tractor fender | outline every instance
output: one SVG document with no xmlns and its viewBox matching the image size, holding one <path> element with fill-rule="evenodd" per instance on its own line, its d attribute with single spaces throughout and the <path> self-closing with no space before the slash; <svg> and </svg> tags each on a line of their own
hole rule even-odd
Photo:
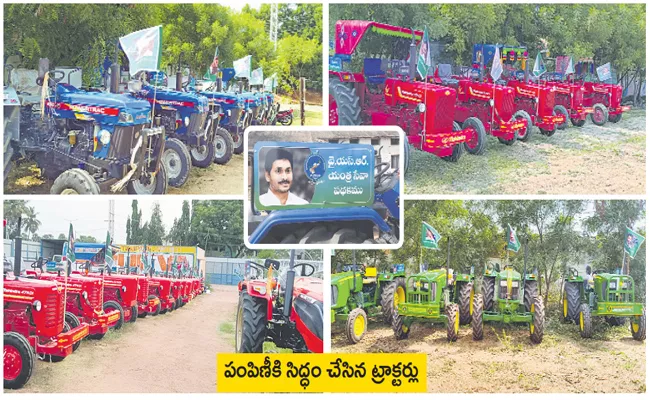
<svg viewBox="0 0 650 400">
<path fill-rule="evenodd" d="M 258 288 L 264 287 L 266 291 L 266 282 L 259 280 L 254 280 L 252 281 L 241 281 L 240 284 L 241 287 L 240 292 L 245 290 L 248 295 L 254 297 L 266 300 L 267 306 L 267 320 L 271 320 L 272 318 L 273 303 L 271 297 L 271 293 L 267 291 L 263 294 L 259 292 Z"/>
<path fill-rule="evenodd" d="M 362 73 L 356 73 L 336 71 L 329 71 L 330 77 L 331 80 L 332 75 L 336 77 L 342 82 L 348 82 L 357 83 L 357 82 L 361 83 L 365 82 L 365 78 Z"/>
</svg>

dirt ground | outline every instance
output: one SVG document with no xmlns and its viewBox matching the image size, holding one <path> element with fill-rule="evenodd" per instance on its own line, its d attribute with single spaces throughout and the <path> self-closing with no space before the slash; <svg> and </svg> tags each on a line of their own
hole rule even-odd
<svg viewBox="0 0 650 400">
<path fill-rule="evenodd" d="M 628 325 L 612 329 L 596 319 L 595 331 L 593 339 L 581 339 L 577 326 L 560 324 L 556 316 L 548 316 L 543 342 L 538 345 L 531 344 L 526 326 L 510 326 L 486 325 L 484 341 L 473 341 L 471 328 L 467 326 L 461 327 L 458 342 L 448 343 L 446 339 L 446 330 L 443 324 L 414 324 L 408 340 L 396 341 L 390 328 L 378 322 L 370 324 L 368 332 L 357 345 L 349 345 L 341 326 L 332 326 L 332 353 L 423 352 L 428 354 L 428 391 L 442 393 L 516 393 L 520 392 L 543 393 L 606 393 L 621 392 L 642 393 L 646 391 L 646 368 L 645 343 L 632 340 Z"/>
<path fill-rule="evenodd" d="M 593 125 L 589 118 L 582 128 L 570 127 L 563 131 L 558 131 L 550 138 L 535 132 L 527 143 L 518 142 L 511 146 L 500 144 L 496 138 L 488 136 L 488 145 L 485 155 L 474 156 L 465 152 L 457 163 L 446 162 L 434 155 L 412 149 L 409 170 L 405 178 L 406 184 L 405 193 L 410 194 L 645 194 L 646 110 L 635 109 L 623 115 L 622 121 L 616 124 L 608 123 L 601 127 Z"/>
<path fill-rule="evenodd" d="M 175 188 L 168 186 L 167 194 L 206 194 L 229 195 L 241 195 L 243 191 L 243 154 L 233 154 L 232 159 L 225 165 L 213 164 L 205 169 L 193 167 L 190 173 L 190 178 L 181 188 Z M 35 163 L 24 163 L 12 169 L 5 184 L 5 194 L 48 194 L 53 181 L 40 177 L 40 172 Z M 125 190 L 118 194 L 127 194 Z"/>
<path fill-rule="evenodd" d="M 196 393 L 216 393 L 216 353 L 234 351 L 234 341 L 220 333 L 219 328 L 224 321 L 231 317 L 222 310 L 235 310 L 238 299 L 236 286 L 212 285 L 212 291 L 198 297 L 182 308 L 170 313 L 153 317 L 140 318 L 135 324 L 125 324 L 121 331 L 110 332 L 100 341 L 85 340 L 76 352 L 60 363 L 37 362 L 32 377 L 24 388 L 10 393 L 48 392 L 71 393 L 87 392 L 106 393 L 166 393 L 173 392 Z"/>
</svg>

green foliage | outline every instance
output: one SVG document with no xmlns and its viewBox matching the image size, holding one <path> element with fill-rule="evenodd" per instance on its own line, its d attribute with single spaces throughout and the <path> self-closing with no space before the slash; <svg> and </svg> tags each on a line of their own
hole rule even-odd
<svg viewBox="0 0 650 400">
<path fill-rule="evenodd" d="M 98 243 L 96 238 L 92 236 L 88 235 L 80 235 L 77 239 L 76 237 L 76 241 L 82 243 Z"/>
<path fill-rule="evenodd" d="M 212 254 L 217 253 L 227 257 L 239 257 L 245 249 L 243 242 L 243 226 L 242 201 L 227 200 L 221 201 L 210 201 L 192 200 L 192 208 L 190 232 L 188 245 L 198 245 Z"/>
<path fill-rule="evenodd" d="M 149 222 L 147 234 L 147 239 L 146 244 L 151 245 L 162 245 L 165 237 L 165 230 L 164 226 L 162 222 L 162 214 L 159 203 L 155 202 L 153 206 L 152 214 Z"/>
<path fill-rule="evenodd" d="M 26 238 L 29 238 L 37 232 L 41 224 L 37 217 L 37 213 L 33 207 L 29 206 L 27 200 L 6 200 L 4 203 L 4 219 L 6 220 L 5 233 L 5 238 L 9 239 L 13 239 L 19 236 Z M 20 232 L 18 232 L 18 222 L 19 218 L 22 218 Z"/>
</svg>

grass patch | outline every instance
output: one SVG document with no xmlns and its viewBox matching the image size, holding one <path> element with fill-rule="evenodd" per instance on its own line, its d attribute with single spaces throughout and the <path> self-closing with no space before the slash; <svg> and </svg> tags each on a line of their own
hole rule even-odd
<svg viewBox="0 0 650 400">
<path fill-rule="evenodd" d="M 219 327 L 219 331 L 225 334 L 234 334 L 235 330 L 234 325 L 234 323 L 230 322 L 222 322 Z"/>
<path fill-rule="evenodd" d="M 263 353 L 292 353 L 294 352 L 290 349 L 286 349 L 277 347 L 274 343 L 270 342 L 264 342 L 263 345 Z"/>
</svg>

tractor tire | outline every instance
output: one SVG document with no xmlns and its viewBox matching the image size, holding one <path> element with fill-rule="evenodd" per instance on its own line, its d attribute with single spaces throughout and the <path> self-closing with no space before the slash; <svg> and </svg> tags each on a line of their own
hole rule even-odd
<svg viewBox="0 0 650 400">
<path fill-rule="evenodd" d="M 527 112 L 523 110 L 516 111 L 513 116 L 513 119 L 525 119 L 527 122 L 527 127 L 523 133 L 519 130 L 516 135 L 516 139 L 526 143 L 529 140 L 533 133 L 534 127 L 532 120 L 530 116 Z"/>
<path fill-rule="evenodd" d="M 397 304 L 406 300 L 405 295 L 405 281 L 403 277 L 396 278 L 390 283 L 385 286 L 381 294 L 381 302 L 383 321 L 387 324 L 392 324 L 393 316 L 397 311 Z"/>
<path fill-rule="evenodd" d="M 553 136 L 556 131 L 556 129 L 548 130 L 544 130 L 546 129 L 539 128 L 540 133 L 545 136 L 549 137 Z"/>
<path fill-rule="evenodd" d="M 392 327 L 396 340 L 404 340 L 408 338 L 410 331 L 410 326 L 406 325 L 405 321 L 406 317 L 395 313 L 393 317 L 392 323 Z"/>
<path fill-rule="evenodd" d="M 65 171 L 57 177 L 50 189 L 50 194 L 75 195 L 96 195 L 100 194 L 100 189 L 95 179 L 86 171 L 78 168 L 74 168 Z"/>
<path fill-rule="evenodd" d="M 164 308 L 163 310 L 161 307 L 161 310 L 159 314 L 162 315 L 166 314 L 168 310 L 169 309 Z"/>
<path fill-rule="evenodd" d="M 139 180 L 132 180 L 128 182 L 126 188 L 128 194 L 142 195 L 165 194 L 167 189 L 168 180 L 167 179 L 167 171 L 165 165 L 161 164 L 158 172 L 151 182 L 147 185 L 142 184 Z"/>
<path fill-rule="evenodd" d="M 137 306 L 132 306 L 131 309 L 131 317 L 128 322 L 130 323 L 134 323 L 137 321 L 138 315 L 138 310 Z"/>
<path fill-rule="evenodd" d="M 571 118 L 571 122 L 573 126 L 580 127 L 584 126 L 586 122 L 586 119 L 582 120 L 581 119 Z"/>
<path fill-rule="evenodd" d="M 119 330 L 122 326 L 124 323 L 124 311 L 121 305 L 115 301 L 111 300 L 107 301 L 103 304 L 103 311 L 105 312 L 109 312 L 115 310 L 119 310 L 120 312 L 120 317 L 118 321 L 111 329 Z"/>
<path fill-rule="evenodd" d="M 244 131 L 242 130 L 243 131 L 234 132 L 230 132 L 230 134 L 233 144 L 233 154 L 239 154 L 243 153 L 244 137 Z"/>
<path fill-rule="evenodd" d="M 215 150 L 214 140 L 202 146 L 195 146 L 191 147 L 190 152 L 192 162 L 192 166 L 200 168 L 208 168 L 214 161 L 216 148 Z"/>
<path fill-rule="evenodd" d="M 459 329 L 460 325 L 460 317 L 459 308 L 457 304 L 448 304 L 445 308 L 445 312 L 447 319 L 447 338 L 449 342 L 455 342 L 458 338 Z"/>
<path fill-rule="evenodd" d="M 641 316 L 637 318 L 630 318 L 630 322 L 632 334 L 633 338 L 638 341 L 642 341 L 646 339 L 646 312 L 645 307 L 643 307 Z"/>
<path fill-rule="evenodd" d="M 533 303 L 531 305 L 531 311 L 533 320 L 530 326 L 530 338 L 533 343 L 537 344 L 541 343 L 543 339 L 545 318 L 543 298 L 540 296 L 536 296 Z"/>
<path fill-rule="evenodd" d="M 589 308 L 588 304 L 584 303 L 580 305 L 579 313 L 578 322 L 581 338 L 590 338 L 592 335 L 592 329 L 591 312 Z"/>
<path fill-rule="evenodd" d="M 236 352 L 241 353 L 263 353 L 263 345 L 266 335 L 266 324 L 267 320 L 266 309 L 267 304 L 264 299 L 254 297 L 243 291 L 240 296 L 236 320 Z"/>
<path fill-rule="evenodd" d="M 569 322 L 574 322 L 579 325 L 579 317 L 581 301 L 580 296 L 580 292 L 579 283 L 569 282 L 565 282 L 564 288 L 563 299 L 563 317 L 564 321 Z"/>
<path fill-rule="evenodd" d="M 81 325 L 81 323 L 77 316 L 73 314 L 70 312 L 66 311 L 65 314 L 65 322 L 69 325 L 71 329 L 75 329 Z M 73 345 L 73 352 L 77 350 L 81 344 L 81 340 L 80 340 Z"/>
<path fill-rule="evenodd" d="M 35 357 L 32 347 L 26 338 L 17 332 L 5 332 L 3 336 L 4 348 L 3 367 L 4 365 L 4 389 L 21 389 L 29 380 L 33 371 L 35 361 Z"/>
<path fill-rule="evenodd" d="M 239 147 L 235 148 L 235 144 L 231 135 L 225 128 L 218 127 L 215 132 L 214 142 L 215 152 L 214 162 L 220 165 L 223 165 L 227 163 L 231 160 L 233 152 L 237 153 L 237 149 L 241 148 L 240 154 L 243 149 L 243 132 L 239 136 L 241 138 L 238 143 L 240 142 Z"/>
<path fill-rule="evenodd" d="M 458 302 L 459 312 L 460 316 L 459 320 L 461 325 L 466 325 L 471 323 L 471 321 L 473 310 L 474 288 L 472 282 L 462 282 L 460 287 L 458 290 L 459 295 Z"/>
<path fill-rule="evenodd" d="M 621 112 L 620 114 L 612 115 L 608 115 L 608 121 L 613 123 L 617 123 L 621 121 L 623 115 Z"/>
<path fill-rule="evenodd" d="M 66 358 L 65 357 L 52 355 L 41 354 L 41 359 L 42 359 L 47 362 L 57 363 L 62 361 Z M 64 324 L 63 333 L 68 332 L 71 330 L 70 325 L 66 322 L 64 322 Z"/>
<path fill-rule="evenodd" d="M 168 182 L 172 187 L 180 187 L 186 183 L 189 177 L 192 165 L 191 156 L 185 144 L 178 139 L 170 138 L 165 141 L 165 148 L 162 157 L 163 163 L 166 167 Z"/>
<path fill-rule="evenodd" d="M 565 119 L 564 123 L 557 125 L 556 124 L 556 129 L 559 130 L 565 130 L 568 126 L 570 117 L 568 112 L 564 106 L 559 104 L 554 106 L 554 114 L 558 115 L 562 115 L 566 118 Z"/>
<path fill-rule="evenodd" d="M 488 277 L 484 276 L 483 279 L 481 291 L 483 296 L 483 306 L 486 311 L 491 311 L 494 304 L 495 284 L 495 277 Z"/>
<path fill-rule="evenodd" d="M 483 323 L 482 315 L 483 313 L 483 295 L 477 293 L 474 298 L 473 310 L 472 319 L 472 324 L 473 340 L 482 340 L 484 336 Z"/>
<path fill-rule="evenodd" d="M 146 312 L 144 312 L 140 314 L 138 314 L 138 318 L 146 318 L 148 316 L 148 312 L 144 311 Z"/>
<path fill-rule="evenodd" d="M 367 331 L 368 318 L 366 312 L 361 308 L 357 308 L 351 311 L 346 322 L 346 335 L 348 340 L 351 344 L 355 344 L 359 342 L 363 337 Z"/>
<path fill-rule="evenodd" d="M 337 80 L 336 78 L 331 78 L 329 84 L 329 92 L 336 104 L 338 115 L 338 126 L 342 125 L 353 126 L 361 124 L 361 106 L 360 101 L 353 84 L 347 84 Z"/>
<path fill-rule="evenodd" d="M 158 316 L 161 311 L 161 304 L 160 302 L 156 305 L 156 309 L 152 312 L 149 313 L 149 315 L 154 316 Z M 149 295 L 148 298 L 148 300 L 157 299 L 158 297 L 154 295 Z"/>
<path fill-rule="evenodd" d="M 450 156 L 442 157 L 443 160 L 450 162 L 457 162 L 460 158 L 462 155 L 462 146 L 460 145 L 455 145 L 453 148 L 452 154 Z M 462 129 L 458 123 L 454 121 L 452 130 L 455 132 L 461 131 Z"/>
<path fill-rule="evenodd" d="M 464 143 L 465 150 L 470 154 L 477 155 L 481 155 L 485 152 L 487 144 L 486 132 L 483 124 L 477 117 L 471 117 L 464 121 L 462 125 L 462 129 L 465 129 L 470 126 L 474 128 L 477 133 L 475 138 L 472 141 Z"/>
<path fill-rule="evenodd" d="M 526 312 L 530 312 L 531 306 L 534 302 L 538 294 L 538 282 L 530 280 L 525 282 L 524 287 L 524 305 Z"/>
<path fill-rule="evenodd" d="M 403 138 L 404 142 L 404 173 L 405 175 L 408 171 L 410 160 L 410 153 L 411 147 L 405 134 Z M 457 125 L 454 121 L 454 125 L 457 126 Z M 7 176 L 9 175 L 4 175 Z"/>
<path fill-rule="evenodd" d="M 609 117 L 608 109 L 602 103 L 597 103 L 594 107 L 594 112 L 590 115 L 592 123 L 598 126 L 604 126 L 607 121 Z"/>
<path fill-rule="evenodd" d="M 623 317 L 617 317 L 611 316 L 613 317 L 605 317 L 605 320 L 608 325 L 613 327 L 625 325 L 625 318 Z"/>
</svg>

